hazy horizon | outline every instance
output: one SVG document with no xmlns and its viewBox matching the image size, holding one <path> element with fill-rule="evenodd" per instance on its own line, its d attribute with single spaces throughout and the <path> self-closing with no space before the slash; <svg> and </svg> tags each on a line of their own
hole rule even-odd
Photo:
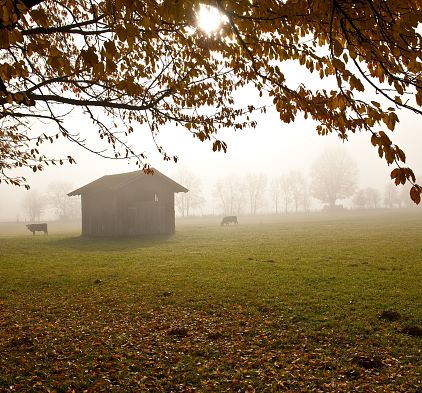
<svg viewBox="0 0 422 393">
<path fill-rule="evenodd" d="M 148 130 L 138 128 L 130 139 L 136 151 L 146 151 L 149 164 L 170 177 L 175 179 L 182 168 L 193 172 L 201 181 L 202 195 L 206 201 L 203 210 L 204 214 L 216 212 L 217 208 L 214 193 L 215 184 L 218 180 L 228 176 L 232 176 L 241 180 L 249 174 L 262 173 L 267 176 L 267 186 L 273 177 L 288 173 L 293 170 L 300 171 L 309 179 L 311 175 L 311 168 L 318 155 L 328 147 L 337 147 L 345 150 L 358 165 L 358 188 L 372 187 L 382 191 L 386 184 L 392 183 L 389 175 L 393 167 L 386 164 L 385 160 L 378 157 L 377 151 L 370 143 L 370 136 L 368 132 L 350 135 L 349 141 L 343 143 L 335 134 L 320 137 L 315 130 L 315 122 L 303 119 L 301 115 L 292 124 L 285 124 L 280 121 L 275 110 L 271 107 L 266 114 L 257 114 L 258 127 L 239 131 L 223 130 L 218 137 L 228 143 L 227 153 L 213 152 L 211 143 L 207 142 L 202 143 L 180 127 L 167 127 L 162 130 L 158 140 L 168 154 L 178 156 L 178 163 L 164 161 L 155 148 Z M 103 159 L 70 142 L 59 140 L 50 145 L 44 144 L 40 146 L 56 156 L 72 155 L 77 165 L 48 166 L 41 172 L 34 173 L 28 168 L 13 172 L 26 177 L 32 189 L 45 193 L 52 182 L 65 182 L 72 186 L 69 192 L 104 175 L 133 171 L 139 169 L 132 163 Z M 422 156 L 419 149 L 422 144 L 422 135 L 419 130 L 417 116 L 404 112 L 399 114 L 401 121 L 391 135 L 392 140 L 404 150 L 407 155 L 407 165 L 413 168 L 419 181 L 422 177 Z M 19 217 L 23 219 L 23 199 L 28 192 L 22 188 L 0 184 L 0 221 L 14 221 Z M 95 135 L 96 130 L 89 126 L 81 134 L 85 136 Z M 82 129 L 76 117 L 72 117 L 71 121 L 73 128 Z"/>
</svg>

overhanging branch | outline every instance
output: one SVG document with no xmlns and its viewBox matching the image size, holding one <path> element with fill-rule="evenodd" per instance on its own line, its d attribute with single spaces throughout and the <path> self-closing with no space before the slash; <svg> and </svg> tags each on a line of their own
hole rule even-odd
<svg viewBox="0 0 422 393">
<path fill-rule="evenodd" d="M 75 106 L 96 107 L 119 109 L 133 111 L 143 111 L 148 110 L 156 106 L 160 101 L 166 97 L 171 94 L 171 89 L 167 89 L 147 104 L 143 105 L 134 105 L 120 102 L 116 102 L 101 100 L 91 100 L 77 99 L 48 94 L 39 94 L 27 93 L 28 98 L 32 102 L 53 102 L 71 105 Z M 7 103 L 7 99 L 0 99 L 0 105 L 3 105 Z"/>
</svg>

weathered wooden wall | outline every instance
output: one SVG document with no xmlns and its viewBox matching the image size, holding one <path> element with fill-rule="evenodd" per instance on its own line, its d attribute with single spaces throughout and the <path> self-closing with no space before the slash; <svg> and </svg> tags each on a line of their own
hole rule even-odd
<svg viewBox="0 0 422 393">
<path fill-rule="evenodd" d="M 129 236 L 149 234 L 171 234 L 175 232 L 174 192 L 162 186 L 155 189 L 146 189 L 132 184 L 118 191 L 111 193 L 101 193 L 82 195 L 82 234 L 90 236 Z"/>
</svg>

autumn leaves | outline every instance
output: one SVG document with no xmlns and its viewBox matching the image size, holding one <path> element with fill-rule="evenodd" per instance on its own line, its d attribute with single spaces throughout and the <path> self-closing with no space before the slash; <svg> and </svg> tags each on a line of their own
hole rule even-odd
<svg viewBox="0 0 422 393">
<path fill-rule="evenodd" d="M 419 204 L 421 190 L 411 169 L 401 167 L 405 154 L 385 136 L 384 126 L 393 131 L 399 119 L 396 109 L 407 109 L 421 116 L 422 88 L 420 52 L 421 40 L 416 28 L 422 19 L 421 8 L 401 1 L 384 2 L 337 0 L 333 2 L 296 0 L 292 1 L 228 2 L 167 0 L 162 2 L 121 0 L 71 1 L 65 2 L 0 0 L 0 44 L 6 60 L 0 64 L 2 118 L 6 118 L 16 126 L 13 132 L 25 135 L 30 130 L 23 120 L 50 119 L 60 134 L 98 154 L 94 146 L 87 146 L 85 137 L 72 130 L 59 115 L 70 107 L 79 108 L 97 130 L 100 138 L 111 141 L 108 157 L 134 160 L 145 165 L 146 155 L 129 146 L 124 136 L 140 127 L 147 127 L 165 161 L 170 158 L 158 140 L 160 129 L 167 124 L 179 125 L 202 141 L 209 141 L 214 151 L 226 150 L 226 144 L 217 137 L 220 128 L 256 127 L 253 112 L 267 103 L 248 102 L 244 108 L 233 99 L 235 92 L 247 85 L 256 87 L 260 96 L 269 95 L 283 123 L 293 122 L 298 114 L 316 120 L 319 134 L 336 133 L 344 140 L 351 133 L 363 130 L 373 135 L 371 141 L 378 149 L 379 155 L 398 168 L 393 177 L 413 183 L 411 198 Z M 204 7 L 215 7 L 225 21 L 216 32 L 210 34 L 198 28 L 198 16 Z M 298 65 L 299 72 L 294 83 L 283 66 L 288 63 Z M 323 88 L 313 89 L 309 73 L 324 81 Z M 99 119 L 92 111 L 92 107 L 103 108 L 108 120 Z M 24 156 L 23 147 L 13 146 L 17 155 Z M 383 100 L 370 100 L 373 92 L 378 93 Z M 41 155 L 34 158 L 44 164 L 49 161 Z M 0 170 L 7 159 L 0 154 Z M 31 162 L 23 160 L 22 165 L 32 166 Z"/>
</svg>

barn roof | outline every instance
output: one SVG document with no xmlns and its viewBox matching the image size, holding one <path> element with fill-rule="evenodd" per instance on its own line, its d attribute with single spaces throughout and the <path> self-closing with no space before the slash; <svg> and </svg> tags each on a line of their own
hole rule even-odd
<svg viewBox="0 0 422 393">
<path fill-rule="evenodd" d="M 176 192 L 188 192 L 189 190 L 184 187 L 155 169 L 153 169 L 153 175 L 149 174 L 150 175 L 145 174 L 142 170 L 118 174 L 104 176 L 73 191 L 67 194 L 68 196 L 72 196 L 101 191 L 105 192 L 110 191 L 115 191 L 133 182 L 141 183 L 147 185 L 153 185 L 156 183 L 166 184 Z"/>
</svg>

